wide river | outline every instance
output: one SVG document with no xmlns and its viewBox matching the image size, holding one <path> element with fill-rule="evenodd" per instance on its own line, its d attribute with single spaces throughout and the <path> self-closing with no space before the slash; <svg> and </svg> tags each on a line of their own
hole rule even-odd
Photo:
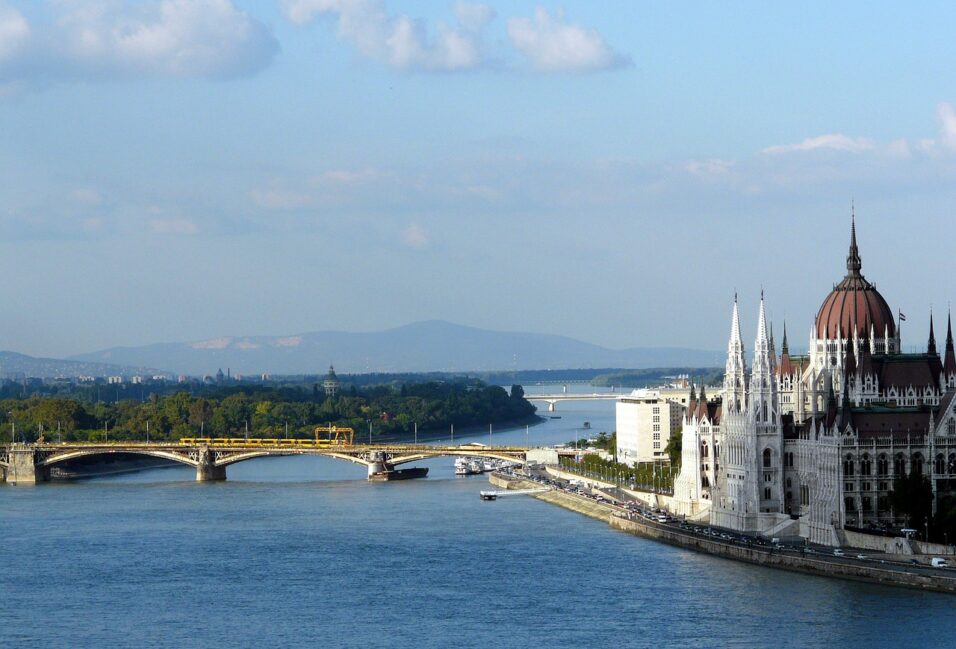
<svg viewBox="0 0 956 649">
<path fill-rule="evenodd" d="M 428 479 L 386 484 L 367 483 L 363 467 L 329 459 L 292 457 L 255 460 L 228 467 L 228 482 L 198 484 L 193 470 L 176 467 L 67 483 L 0 488 L 0 647 L 583 647 L 903 647 L 956 646 L 956 597 L 771 571 L 689 552 L 616 532 L 604 524 L 524 496 L 483 503 L 477 493 L 488 484 L 484 477 L 456 478 L 449 458 L 430 461 Z M 583 421 L 591 421 L 593 433 L 614 428 L 613 401 L 560 403 L 556 418 L 529 429 L 532 444 L 563 442 L 582 434 Z M 496 431 L 493 443 L 525 443 L 526 430 Z"/>
</svg>

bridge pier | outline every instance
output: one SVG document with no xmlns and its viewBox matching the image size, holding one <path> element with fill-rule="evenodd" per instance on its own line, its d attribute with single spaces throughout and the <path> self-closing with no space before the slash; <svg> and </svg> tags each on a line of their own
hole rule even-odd
<svg viewBox="0 0 956 649">
<path fill-rule="evenodd" d="M 384 453 L 375 453 L 369 458 L 368 471 L 368 476 L 370 480 L 374 474 L 384 473 L 395 468 L 387 462 Z"/>
<path fill-rule="evenodd" d="M 555 412 L 555 402 L 553 401 L 549 401 L 548 404 L 548 412 Z"/>
<path fill-rule="evenodd" d="M 215 463 L 215 455 L 210 451 L 208 447 L 202 447 L 199 452 L 199 457 L 197 467 L 197 475 L 196 480 L 201 482 L 210 481 L 226 481 L 226 466 L 217 466 Z"/>
<path fill-rule="evenodd" d="M 11 484 L 18 485 L 33 485 L 39 482 L 45 482 L 50 480 L 50 469 L 45 466 L 37 466 L 41 459 L 35 449 L 20 445 L 15 445 L 8 451 L 8 459 L 9 465 L 6 471 L 6 481 Z"/>
</svg>

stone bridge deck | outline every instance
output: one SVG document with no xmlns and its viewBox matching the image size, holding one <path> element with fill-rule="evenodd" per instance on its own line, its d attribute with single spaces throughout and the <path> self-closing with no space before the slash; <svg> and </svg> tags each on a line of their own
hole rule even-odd
<svg viewBox="0 0 956 649">
<path fill-rule="evenodd" d="M 256 458 L 273 456 L 310 455 L 329 457 L 366 465 L 369 476 L 406 463 L 444 456 L 458 456 L 479 457 L 523 463 L 528 449 L 523 447 L 474 445 L 442 446 L 399 444 L 369 445 L 350 445 L 308 440 L 255 440 L 243 441 L 229 440 L 218 443 L 213 440 L 192 443 L 146 442 L 14 444 L 0 447 L 0 469 L 6 482 L 13 484 L 33 484 L 50 480 L 51 467 L 83 457 L 122 454 L 156 457 L 177 462 L 196 468 L 198 481 L 225 480 L 227 465 Z"/>
</svg>

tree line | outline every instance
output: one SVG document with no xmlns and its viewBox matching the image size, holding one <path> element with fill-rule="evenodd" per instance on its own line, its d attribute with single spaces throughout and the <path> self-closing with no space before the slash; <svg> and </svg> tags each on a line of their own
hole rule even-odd
<svg viewBox="0 0 956 649">
<path fill-rule="evenodd" d="M 360 387 L 348 386 L 336 397 L 328 397 L 311 385 L 298 388 L 234 387 L 198 396 L 181 391 L 166 395 L 150 394 L 141 400 L 132 399 L 91 403 L 72 396 L 35 396 L 0 400 L 0 416 L 5 424 L 0 439 L 8 440 L 15 429 L 17 441 L 35 442 L 41 436 L 48 441 L 144 440 L 148 432 L 150 440 L 163 441 L 195 436 L 235 437 L 247 434 L 256 437 L 312 437 L 314 428 L 320 425 L 350 426 L 364 436 L 370 427 L 374 438 L 410 436 L 416 424 L 419 430 L 446 430 L 452 425 L 462 428 L 522 420 L 534 415 L 535 407 L 526 400 L 521 386 L 513 386 L 510 396 L 505 388 L 472 381 L 407 383 Z"/>
</svg>

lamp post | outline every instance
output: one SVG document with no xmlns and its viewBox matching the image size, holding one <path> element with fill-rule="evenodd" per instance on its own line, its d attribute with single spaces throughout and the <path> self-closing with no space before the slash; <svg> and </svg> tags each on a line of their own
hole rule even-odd
<svg viewBox="0 0 956 649">
<path fill-rule="evenodd" d="M 373 420 L 369 419 L 367 420 L 369 427 L 369 446 L 373 445 L 372 444 L 372 421 Z"/>
<path fill-rule="evenodd" d="M 10 417 L 11 425 L 11 445 L 15 443 L 15 421 L 13 417 L 13 411 L 10 411 L 6 414 Z"/>
</svg>

